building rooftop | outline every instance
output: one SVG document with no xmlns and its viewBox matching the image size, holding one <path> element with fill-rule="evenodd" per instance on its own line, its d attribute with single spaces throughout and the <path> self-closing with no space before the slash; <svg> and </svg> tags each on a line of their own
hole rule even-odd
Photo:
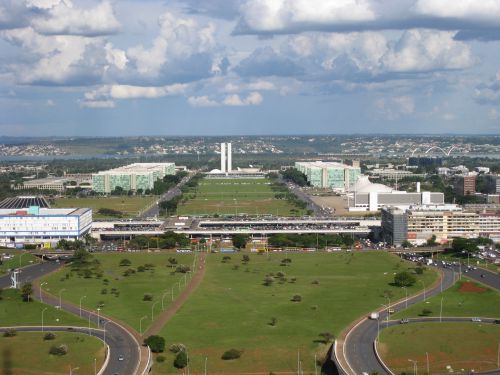
<svg viewBox="0 0 500 375">
<path fill-rule="evenodd" d="M 114 173 L 118 174 L 129 173 L 146 173 L 153 172 L 159 168 L 163 168 L 166 166 L 170 166 L 175 164 L 169 162 L 167 163 L 135 163 L 116 168 L 104 171 L 99 172 L 96 174 L 105 174 Z"/>
<path fill-rule="evenodd" d="M 0 202 L 0 209 L 19 209 L 28 208 L 32 206 L 37 206 L 41 208 L 50 208 L 48 201 L 42 196 L 19 196 L 15 197 L 7 198 Z"/>
<path fill-rule="evenodd" d="M 59 208 L 55 209 L 49 208 L 39 208 L 38 215 L 28 214 L 28 209 L 0 209 L 0 216 L 72 216 L 81 215 L 92 209 L 89 208 Z"/>
</svg>

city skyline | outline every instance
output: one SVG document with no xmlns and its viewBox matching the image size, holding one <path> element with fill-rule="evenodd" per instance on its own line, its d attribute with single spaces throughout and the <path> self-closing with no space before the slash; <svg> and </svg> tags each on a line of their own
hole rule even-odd
<svg viewBox="0 0 500 375">
<path fill-rule="evenodd" d="M 136 1 L 7 0 L 0 3 L 0 112 L 0 136 L 71 136 L 208 135 L 391 134 L 498 134 L 500 129 L 500 71 L 497 63 L 500 50 L 500 1 L 480 2 L 469 0 L 458 3 L 424 0 L 384 1 L 324 0 L 313 3 L 296 0 L 246 0 L 227 2 L 218 0 Z"/>
</svg>

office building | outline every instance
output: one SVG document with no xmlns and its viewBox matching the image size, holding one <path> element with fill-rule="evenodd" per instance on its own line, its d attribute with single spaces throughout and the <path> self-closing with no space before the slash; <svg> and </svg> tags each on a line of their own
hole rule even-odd
<svg viewBox="0 0 500 375">
<path fill-rule="evenodd" d="M 54 247 L 60 239 L 73 240 L 81 239 L 91 230 L 92 220 L 92 210 L 88 208 L 69 208 L 59 209 L 41 208 L 37 206 L 32 206 L 27 209 L 0 209 L 0 246 L 23 248 L 25 244 L 33 244 L 42 246 L 46 248 Z"/>
<path fill-rule="evenodd" d="M 161 179 L 166 175 L 171 175 L 175 174 L 175 163 L 135 163 L 129 165 L 97 173 L 92 175 L 92 189 L 99 193 L 110 193 L 119 187 L 125 191 L 136 191 L 140 190 L 144 191 L 153 189 L 155 181 Z"/>
<path fill-rule="evenodd" d="M 442 166 L 442 158 L 438 157 L 410 157 L 408 161 L 409 166 L 426 167 L 438 167 Z"/>
<path fill-rule="evenodd" d="M 330 162 L 317 161 L 313 162 L 295 162 L 295 168 L 306 175 L 307 180 L 312 186 L 322 188 L 329 188 L 335 191 L 343 192 L 351 190 L 351 189 L 358 180 L 361 174 L 361 170 L 360 168 L 336 162 Z"/>
<path fill-rule="evenodd" d="M 222 143 L 221 142 L 220 147 L 221 153 L 220 151 L 221 161 L 220 159 L 221 165 L 220 170 L 216 172 L 223 173 L 231 173 L 232 171 L 232 144 L 230 143 Z"/>
<path fill-rule="evenodd" d="M 472 175 L 465 175 L 463 176 L 457 176 L 455 177 L 454 186 L 454 190 L 455 194 L 463 196 L 466 195 L 471 195 L 475 194 L 476 190 L 476 176 Z"/>
<path fill-rule="evenodd" d="M 485 213 L 467 212 L 457 205 L 444 204 L 446 205 L 435 205 L 413 206 L 406 209 L 402 209 L 397 207 L 382 208 L 382 220 L 383 236 L 390 244 L 399 245 L 406 239 L 410 242 L 416 245 L 425 244 L 432 236 L 436 236 L 436 242 L 445 244 L 454 238 L 460 237 L 467 238 L 476 238 L 480 236 L 492 238 L 493 240 L 498 241 L 500 236 L 500 215 L 493 213 Z M 407 227 L 406 238 L 402 233 Z"/>
</svg>

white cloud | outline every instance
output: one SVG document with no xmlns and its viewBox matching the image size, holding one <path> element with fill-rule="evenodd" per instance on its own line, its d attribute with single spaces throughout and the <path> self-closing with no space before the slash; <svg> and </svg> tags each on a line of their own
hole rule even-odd
<svg viewBox="0 0 500 375">
<path fill-rule="evenodd" d="M 207 96 L 203 96 L 192 96 L 188 98 L 188 102 L 191 106 L 196 107 L 210 107 L 219 106 L 220 104 L 216 101 L 211 99 Z"/>
<path fill-rule="evenodd" d="M 84 95 L 87 100 L 92 100 L 106 98 L 119 99 L 158 98 L 168 96 L 183 95 L 188 87 L 188 84 L 176 84 L 154 87 L 156 86 L 138 86 L 113 84 L 114 85 L 105 85 L 91 91 L 85 93 Z"/>
<path fill-rule="evenodd" d="M 481 104 L 492 105 L 500 104 L 500 69 L 494 77 L 490 78 L 488 81 L 477 86 L 474 93 L 474 97 L 477 102 Z"/>
<path fill-rule="evenodd" d="M 50 107 L 51 107 L 55 106 L 55 102 L 51 99 L 47 99 L 46 101 L 46 105 Z"/>
<path fill-rule="evenodd" d="M 109 100 L 81 100 L 80 102 L 79 100 L 80 106 L 80 107 L 85 108 L 89 108 L 106 109 L 113 108 L 115 107 L 115 103 L 113 101 Z"/>
<path fill-rule="evenodd" d="M 225 85 L 223 89 L 224 92 L 233 93 L 244 91 L 268 91 L 277 90 L 276 85 L 272 82 L 264 80 L 257 80 L 257 81 L 246 83 L 236 83 L 230 82 Z"/>
<path fill-rule="evenodd" d="M 418 0 L 415 5 L 414 10 L 419 14 L 443 18 L 468 19 L 478 19 L 484 21 L 488 20 L 495 21 L 497 24 L 500 16 L 500 2 L 497 0 L 459 0 L 455 1 L 443 0 Z"/>
<path fill-rule="evenodd" d="M 244 106 L 259 105 L 262 103 L 263 99 L 262 95 L 257 92 L 250 92 L 246 97 L 242 97 L 237 94 L 226 95 L 220 102 L 205 95 L 203 96 L 192 96 L 188 98 L 188 102 L 191 106 L 196 107 L 205 107 L 228 106 Z"/>
<path fill-rule="evenodd" d="M 214 24 L 209 24 L 205 26 L 200 26 L 193 18 L 183 18 L 172 13 L 166 12 L 159 17 L 160 33 L 154 40 L 150 48 L 146 48 L 142 45 L 127 49 L 127 56 L 136 66 L 139 73 L 154 76 L 158 75 L 162 66 L 177 60 L 187 59 L 194 55 L 208 52 L 213 50 L 216 44 L 214 35 L 215 29 Z"/>
<path fill-rule="evenodd" d="M 420 72 L 444 69 L 462 69 L 467 68 L 473 65 L 474 61 L 470 47 L 464 43 L 453 39 L 455 32 L 439 32 L 428 30 L 410 30 L 405 32 L 399 41 L 383 56 L 382 61 L 385 68 L 390 71 L 397 72 Z"/>
<path fill-rule="evenodd" d="M 415 111 L 415 104 L 413 98 L 409 96 L 398 96 L 390 98 L 380 98 L 375 101 L 375 106 L 380 114 L 389 120 L 395 120 L 399 119 L 403 116 L 412 115 Z"/>
<path fill-rule="evenodd" d="M 247 97 L 243 98 L 241 98 L 238 94 L 234 94 L 226 96 L 223 101 L 223 104 L 230 106 L 242 106 L 255 105 L 259 105 L 262 103 L 263 99 L 260 93 L 256 92 L 251 92 Z"/>
<path fill-rule="evenodd" d="M 85 9 L 74 6 L 70 0 L 30 0 L 27 5 L 36 8 L 46 10 L 41 15 L 33 18 L 31 24 L 38 32 L 46 34 L 57 34 L 88 35 L 93 36 L 114 33 L 119 29 L 120 25 L 115 16 L 110 2 L 104 1 L 91 8 Z"/>
</svg>

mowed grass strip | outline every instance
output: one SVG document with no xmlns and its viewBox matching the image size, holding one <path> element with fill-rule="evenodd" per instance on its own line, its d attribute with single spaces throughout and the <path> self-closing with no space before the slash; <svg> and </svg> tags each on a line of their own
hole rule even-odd
<svg viewBox="0 0 500 375">
<path fill-rule="evenodd" d="M 93 211 L 93 217 L 96 219 L 103 219 L 114 218 L 109 216 L 98 214 L 98 210 L 101 208 L 112 209 L 122 212 L 124 217 L 135 217 L 143 210 L 156 201 L 157 197 L 151 196 L 117 196 L 119 197 L 112 196 L 110 197 L 72 198 L 57 198 L 50 206 L 54 208 L 91 208 Z"/>
<path fill-rule="evenodd" d="M 407 359 L 411 359 L 417 362 L 419 373 L 426 373 L 426 352 L 428 353 L 430 373 L 438 373 L 442 374 L 450 372 L 447 365 L 457 373 L 462 370 L 479 372 L 497 369 L 497 351 L 500 334 L 500 326 L 491 324 L 466 322 L 435 322 L 431 323 L 415 323 L 390 327 L 381 331 L 380 336 L 379 352 L 387 366 L 396 373 L 404 372 L 413 373 L 413 365 Z"/>
<path fill-rule="evenodd" d="M 183 195 L 188 200 L 178 206 L 178 214 L 183 215 L 208 214 L 209 215 L 217 214 L 230 215 L 245 214 L 252 215 L 264 215 L 268 214 L 284 216 L 302 215 L 305 210 L 292 211 L 295 207 L 285 200 L 276 199 L 275 196 L 278 192 L 273 191 L 270 184 L 270 180 L 265 178 L 255 179 L 202 179 L 198 186 Z"/>
<path fill-rule="evenodd" d="M 0 265 L 0 275 L 3 274 L 8 273 L 10 269 L 24 267 L 29 265 L 39 263 L 40 259 L 33 255 L 24 251 L 20 250 L 14 250 L 0 249 L 0 254 L 8 254 L 12 256 L 11 258 L 2 260 L 4 261 Z"/>
<path fill-rule="evenodd" d="M 179 295 L 179 282 L 182 290 L 184 286 L 184 274 L 173 272 L 176 268 L 167 267 L 169 258 L 175 258 L 179 264 L 192 265 L 194 257 L 190 254 L 160 253 L 121 253 L 95 254 L 94 258 L 99 261 L 103 276 L 86 278 L 71 271 L 71 264 L 43 279 L 47 284 L 43 286 L 46 291 L 57 296 L 60 290 L 65 289 L 61 294 L 63 299 L 78 305 L 82 297 L 82 307 L 94 311 L 102 305 L 102 313 L 124 321 L 139 332 L 141 317 L 148 316 L 142 323 L 143 332 L 151 323 L 152 310 L 155 318 L 161 311 L 161 300 L 165 294 L 164 307 L 166 308 L 171 301 L 171 292 L 174 288 L 174 298 Z M 140 272 L 137 268 L 149 264 L 154 265 L 151 269 Z M 120 262 L 124 259 L 128 259 L 132 263 L 128 266 L 120 266 Z M 143 300 L 145 294 L 152 294 L 152 301 Z M 128 276 L 123 276 L 127 270 L 135 270 Z"/>
<path fill-rule="evenodd" d="M 16 337 L 0 337 L 0 366 L 3 374 L 18 375 L 45 375 L 68 374 L 71 366 L 72 369 L 79 368 L 74 374 L 94 374 L 94 359 L 95 359 L 98 371 L 104 362 L 104 351 L 103 344 L 99 339 L 82 334 L 63 332 L 53 332 L 56 336 L 54 340 L 43 340 L 43 334 L 40 332 L 18 332 Z M 66 345 L 68 349 L 68 353 L 62 356 L 50 355 L 49 351 L 52 346 L 58 346 L 61 345 Z"/>
<path fill-rule="evenodd" d="M 37 301 L 23 302 L 19 289 L 5 289 L 0 291 L 0 326 L 20 326 L 24 325 L 31 326 L 41 326 L 42 310 L 46 309 L 44 313 L 44 325 L 60 325 L 88 326 L 87 321 L 64 311 L 61 311 L 51 306 L 43 304 Z M 34 293 L 38 294 L 38 290 L 34 290 Z"/>
<path fill-rule="evenodd" d="M 201 373 L 204 369 L 204 359 L 208 358 L 209 373 L 223 374 L 285 372 L 296 371 L 297 355 L 299 350 L 305 373 L 314 372 L 314 354 L 321 358 L 328 347 L 318 334 L 325 332 L 338 333 L 352 321 L 387 302 L 384 295 L 389 294 L 393 300 L 404 297 L 404 290 L 390 285 L 395 273 L 415 266 L 387 253 L 273 253 L 268 256 L 251 254 L 248 264 L 242 264 L 242 254 L 210 254 L 207 258 L 207 270 L 203 282 L 179 312 L 164 328 L 161 334 L 167 339 L 167 347 L 176 342 L 187 345 L 191 362 L 190 372 Z M 155 365 L 154 372 L 160 374 L 176 374 L 176 369 L 172 365 L 174 356 L 167 352 L 165 362 Z M 232 348 L 244 351 L 240 359 L 231 361 L 221 361 L 221 354 Z M 437 277 L 436 271 L 429 269 L 416 278 L 429 286 Z M 275 275 L 275 281 L 269 286 L 264 285 L 265 277 L 271 273 Z M 280 266 L 283 258 L 292 259 L 288 266 Z M 422 284 L 418 282 L 408 292 L 415 293 Z M 291 302 L 294 295 L 302 297 L 300 302 Z M 223 255 L 232 257 L 225 263 L 221 263 Z M 284 273 L 284 281 L 280 282 L 279 272 Z M 276 318 L 276 324 L 272 325 L 272 318 Z"/>
<path fill-rule="evenodd" d="M 463 280 L 458 282 L 452 287 L 440 294 L 412 306 L 407 309 L 392 316 L 393 319 L 398 319 L 422 316 L 424 308 L 429 311 L 427 315 L 437 317 L 440 313 L 441 298 L 443 298 L 443 316 L 454 317 L 471 317 L 475 316 L 496 318 L 500 318 L 500 293 L 463 277 Z"/>
</svg>

